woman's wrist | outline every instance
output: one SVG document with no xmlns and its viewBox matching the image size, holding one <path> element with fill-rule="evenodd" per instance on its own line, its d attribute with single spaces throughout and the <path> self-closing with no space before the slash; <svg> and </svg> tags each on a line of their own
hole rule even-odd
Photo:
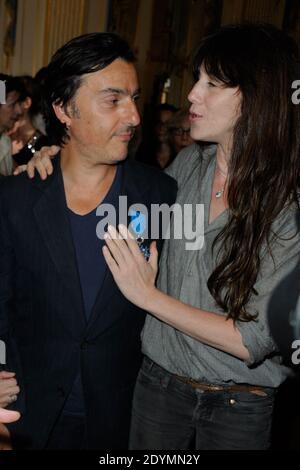
<svg viewBox="0 0 300 470">
<path fill-rule="evenodd" d="M 154 285 L 146 289 L 147 290 L 143 298 L 143 304 L 142 308 L 150 313 L 155 311 L 156 310 L 157 302 L 159 295 L 160 291 Z"/>
</svg>

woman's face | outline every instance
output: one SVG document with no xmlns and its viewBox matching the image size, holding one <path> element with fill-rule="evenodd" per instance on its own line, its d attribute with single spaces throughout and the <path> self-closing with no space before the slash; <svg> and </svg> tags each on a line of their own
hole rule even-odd
<svg viewBox="0 0 300 470">
<path fill-rule="evenodd" d="M 234 127 L 240 115 L 242 95 L 238 87 L 233 88 L 227 87 L 221 82 L 212 77 L 208 76 L 203 66 L 201 66 L 199 72 L 199 78 L 189 94 L 188 98 L 192 105 L 190 109 L 191 137 L 196 140 L 201 140 L 211 142 L 215 142 L 227 146 L 231 143 Z"/>
</svg>

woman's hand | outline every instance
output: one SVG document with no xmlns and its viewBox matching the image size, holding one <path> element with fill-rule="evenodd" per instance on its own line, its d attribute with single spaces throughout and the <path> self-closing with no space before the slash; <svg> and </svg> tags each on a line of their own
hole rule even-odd
<svg viewBox="0 0 300 470">
<path fill-rule="evenodd" d="M 24 143 L 22 140 L 13 140 L 11 141 L 12 147 L 12 155 L 16 155 L 17 153 L 21 151 L 25 144 Z"/>
<path fill-rule="evenodd" d="M 10 423 L 16 421 L 20 418 L 20 413 L 16 411 L 6 410 L 7 409 L 0 408 L 0 424 L 3 423 Z"/>
<path fill-rule="evenodd" d="M 26 165 L 21 165 L 16 168 L 12 174 L 17 175 L 27 170 L 28 177 L 33 179 L 36 169 L 39 174 L 42 180 L 45 180 L 48 176 L 52 174 L 53 170 L 53 166 L 51 160 L 60 150 L 60 147 L 53 145 L 51 147 L 45 146 L 47 147 L 42 147 L 40 151 L 35 152 L 34 156 L 31 159 Z"/>
<path fill-rule="evenodd" d="M 107 246 L 103 246 L 103 255 L 116 283 L 123 294 L 128 300 L 143 309 L 147 309 L 148 300 L 155 292 L 155 281 L 158 269 L 158 253 L 156 247 L 156 242 L 152 242 L 150 248 L 150 259 L 146 261 L 138 246 L 137 242 L 127 228 L 120 224 L 117 231 L 113 226 L 108 226 L 108 232 L 103 236 Z"/>
<path fill-rule="evenodd" d="M 17 385 L 17 381 L 13 372 L 1 371 L 0 374 L 0 407 L 5 407 L 17 400 L 17 395 L 19 394 L 20 390 L 19 386 Z"/>
</svg>

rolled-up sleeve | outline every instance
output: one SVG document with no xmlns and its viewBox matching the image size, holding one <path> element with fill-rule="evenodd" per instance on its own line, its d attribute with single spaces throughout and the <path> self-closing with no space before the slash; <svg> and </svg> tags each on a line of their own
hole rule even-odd
<svg viewBox="0 0 300 470">
<path fill-rule="evenodd" d="M 299 229 L 296 218 L 299 217 L 299 212 L 291 209 L 279 218 L 279 223 L 274 223 L 274 232 L 276 236 L 271 244 L 271 255 L 267 249 L 263 257 L 259 276 L 254 287 L 257 294 L 253 294 L 247 307 L 247 311 L 252 314 L 258 314 L 256 321 L 245 322 L 239 321 L 236 325 L 241 334 L 244 346 L 248 349 L 250 357 L 246 364 L 250 367 L 261 362 L 267 357 L 278 351 L 278 348 L 273 339 L 270 332 L 267 319 L 267 312 L 271 296 L 279 283 L 296 267 L 300 260 L 300 236 Z"/>
</svg>

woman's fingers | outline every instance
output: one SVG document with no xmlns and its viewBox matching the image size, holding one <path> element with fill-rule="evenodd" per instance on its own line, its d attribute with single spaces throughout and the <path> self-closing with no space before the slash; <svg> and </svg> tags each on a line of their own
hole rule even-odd
<svg viewBox="0 0 300 470">
<path fill-rule="evenodd" d="M 104 235 L 104 239 L 108 247 L 111 254 L 119 266 L 120 266 L 125 262 L 126 258 L 126 250 L 128 250 L 128 247 L 124 246 L 127 244 L 125 242 L 119 234 L 114 227 L 110 226 L 109 225 L 107 233 Z"/>
<path fill-rule="evenodd" d="M 12 378 L 16 375 L 15 374 L 14 372 L 2 371 L 0 373 L 0 379 L 7 379 Z"/>
<path fill-rule="evenodd" d="M 17 397 L 20 392 L 20 388 L 17 384 L 15 379 L 3 379 L 0 383 L 0 406 L 5 407 L 17 400 Z"/>
<path fill-rule="evenodd" d="M 20 165 L 16 167 L 13 173 L 14 176 L 18 175 L 26 171 L 27 169 L 27 165 Z"/>
<path fill-rule="evenodd" d="M 158 267 L 158 252 L 157 248 L 156 243 L 157 242 L 153 241 L 150 246 L 150 254 L 149 263 L 154 271 L 157 271 Z"/>
<path fill-rule="evenodd" d="M 17 380 L 13 377 L 11 378 L 3 378 L 0 382 L 0 392 L 1 390 L 2 389 L 6 389 L 10 387 L 15 387 L 17 384 Z"/>
<path fill-rule="evenodd" d="M 60 147 L 55 145 L 50 146 L 52 147 L 42 147 L 41 152 L 41 161 L 47 173 L 47 175 L 51 175 L 53 171 L 53 166 L 51 160 L 60 150 Z"/>
<path fill-rule="evenodd" d="M 136 240 L 127 227 L 121 224 L 118 227 L 120 235 L 126 240 L 126 243 L 130 251 L 136 258 L 141 260 L 144 259 L 142 254 L 141 253 L 138 245 Z"/>
<path fill-rule="evenodd" d="M 118 264 L 117 263 L 113 257 L 108 247 L 109 246 L 103 246 L 102 251 L 106 262 L 111 272 L 114 277 L 117 275 L 119 268 Z"/>
<path fill-rule="evenodd" d="M 27 167 L 27 173 L 29 177 L 29 178 L 33 178 L 36 170 L 38 172 L 42 180 L 45 180 L 47 177 L 47 171 L 45 165 L 45 163 L 43 162 L 41 154 L 37 154 L 28 162 Z"/>
<path fill-rule="evenodd" d="M 10 394 L 18 394 L 20 391 L 20 389 L 15 378 L 5 378 L 0 380 L 0 397 L 3 397 Z"/>
<path fill-rule="evenodd" d="M 6 393 L 9 395 L 18 395 L 20 392 L 20 387 L 17 385 L 13 386 L 12 386 L 8 388 Z"/>
<path fill-rule="evenodd" d="M 43 147 L 38 151 L 34 155 L 30 161 L 25 165 L 18 166 L 15 170 L 13 175 L 17 175 L 25 171 L 27 171 L 29 178 L 33 178 L 36 170 L 40 176 L 43 180 L 47 178 L 47 176 L 51 175 L 53 171 L 53 166 L 51 160 L 59 151 L 60 147 L 53 145 L 51 146 Z"/>
<path fill-rule="evenodd" d="M 20 413 L 16 411 L 6 410 L 2 408 L 0 408 L 0 423 L 8 423 L 16 421 L 20 418 Z"/>
</svg>

